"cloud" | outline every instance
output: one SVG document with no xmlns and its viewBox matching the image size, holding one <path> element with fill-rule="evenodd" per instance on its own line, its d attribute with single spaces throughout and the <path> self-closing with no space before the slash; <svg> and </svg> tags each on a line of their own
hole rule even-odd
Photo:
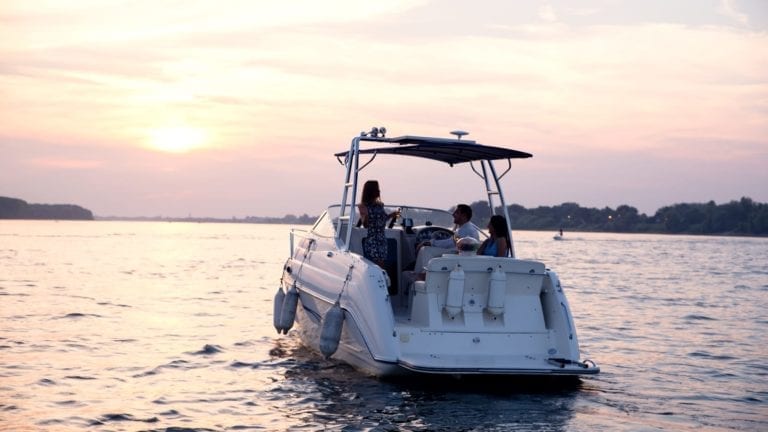
<svg viewBox="0 0 768 432">
<path fill-rule="evenodd" d="M 741 24 L 746 27 L 749 26 L 749 20 L 747 15 L 737 10 L 734 0 L 720 0 L 717 11 L 724 16 L 732 20 Z"/>
<path fill-rule="evenodd" d="M 557 22 L 557 17 L 555 11 L 552 5 L 547 4 L 543 5 L 539 8 L 539 17 L 543 20 L 549 22 Z"/>
</svg>

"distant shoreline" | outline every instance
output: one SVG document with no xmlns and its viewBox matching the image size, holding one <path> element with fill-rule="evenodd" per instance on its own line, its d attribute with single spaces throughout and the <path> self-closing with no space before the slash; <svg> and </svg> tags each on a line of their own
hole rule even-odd
<svg viewBox="0 0 768 432">
<path fill-rule="evenodd" d="M 662 207 L 652 217 L 639 213 L 634 207 L 622 205 L 614 209 L 607 207 L 602 209 L 582 207 L 576 203 L 565 203 L 555 206 L 541 206 L 530 209 L 517 205 L 508 206 L 512 230 L 547 231 L 621 233 L 674 234 L 752 237 L 768 237 L 768 204 L 755 202 L 746 197 L 725 204 L 707 203 L 685 203 Z M 282 217 L 270 217 L 248 216 L 241 218 L 140 216 L 136 217 L 112 216 L 94 216 L 90 210 L 72 204 L 31 204 L 16 198 L 0 197 L 0 219 L 130 221 L 178 222 L 195 223 L 235 223 L 312 225 L 318 217 L 305 214 L 298 216 L 290 214 Z M 473 222 L 482 227 L 486 225 L 490 215 L 487 203 L 482 200 L 470 204 L 474 212 Z"/>
<path fill-rule="evenodd" d="M 0 197 L 0 219 L 17 219 L 40 220 L 94 220 L 93 213 L 89 210 L 77 205 L 67 204 L 32 204 L 20 199 L 7 197 Z"/>
<path fill-rule="evenodd" d="M 270 221 L 263 221 L 251 220 L 256 218 L 242 219 L 234 218 L 230 219 L 218 218 L 202 218 L 142 217 L 102 217 L 96 216 L 94 221 L 114 222 L 157 222 L 180 223 L 209 223 L 214 224 L 218 223 L 227 224 L 287 225 L 299 225 L 310 226 L 314 224 L 314 220 L 306 223 L 302 222 L 288 222 L 276 220 L 280 218 L 264 218 Z M 657 232 L 647 231 L 641 232 L 637 231 L 629 232 L 605 231 L 581 229 L 572 229 L 570 230 L 564 230 L 564 239 L 569 239 L 573 240 L 575 235 L 583 233 L 628 234 L 674 235 L 708 236 L 715 237 L 743 237 L 766 238 L 768 235 L 735 233 L 689 233 Z M 540 228 L 517 228 L 513 227 L 513 232 L 525 231 L 540 232 L 549 232 L 558 233 L 560 229 Z"/>
</svg>

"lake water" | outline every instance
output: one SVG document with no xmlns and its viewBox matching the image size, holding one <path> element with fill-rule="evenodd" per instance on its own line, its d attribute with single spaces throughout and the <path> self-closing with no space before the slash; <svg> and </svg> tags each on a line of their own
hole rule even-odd
<svg viewBox="0 0 768 432">
<path fill-rule="evenodd" d="M 555 241 L 548 232 L 515 232 L 517 256 L 542 260 L 561 277 L 572 308 L 584 356 L 599 363 L 603 372 L 567 387 L 539 386 L 536 382 L 433 380 L 394 382 L 376 380 L 300 348 L 296 335 L 278 336 L 271 323 L 272 301 L 288 251 L 288 225 L 122 222 L 0 221 L 0 431 L 232 431 L 236 430 L 297 431 L 619 431 L 768 430 L 768 239 L 585 233 L 565 233 L 565 241 Z"/>
</svg>

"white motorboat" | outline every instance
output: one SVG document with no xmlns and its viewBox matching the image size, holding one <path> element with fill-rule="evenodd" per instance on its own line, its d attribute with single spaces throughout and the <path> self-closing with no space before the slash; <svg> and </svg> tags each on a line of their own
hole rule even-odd
<svg viewBox="0 0 768 432">
<path fill-rule="evenodd" d="M 574 376 L 599 373 L 599 367 L 591 360 L 582 360 L 573 317 L 563 288 L 556 274 L 540 262 L 517 258 L 511 244 L 509 257 L 494 257 L 452 252 L 431 258 L 424 267 L 425 278 L 410 283 L 406 273 L 417 260 L 416 245 L 427 239 L 452 236 L 453 217 L 447 211 L 408 206 L 387 206 L 388 212 L 400 207 L 399 223 L 386 229 L 388 255 L 383 269 L 363 256 L 362 243 L 366 230 L 357 226 L 356 202 L 359 173 L 378 156 L 419 157 L 456 166 L 468 166 L 480 177 L 492 214 L 497 211 L 510 221 L 499 180 L 511 170 L 511 159 L 532 157 L 528 153 L 500 147 L 483 145 L 463 138 L 466 132 L 455 131 L 456 139 L 410 136 L 386 138 L 384 128 L 374 128 L 353 138 L 349 149 L 334 155 L 345 168 L 341 200 L 327 209 L 309 230 L 292 229 L 290 239 L 291 254 L 284 266 L 280 288 L 275 296 L 274 323 L 278 331 L 287 334 L 293 327 L 306 346 L 372 375 L 385 377 L 409 374 Z M 506 161 L 505 172 L 498 174 L 494 162 Z"/>
</svg>

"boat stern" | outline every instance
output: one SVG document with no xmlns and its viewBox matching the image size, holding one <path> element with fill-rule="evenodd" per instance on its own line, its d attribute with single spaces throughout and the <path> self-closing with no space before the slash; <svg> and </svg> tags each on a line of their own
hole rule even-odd
<svg viewBox="0 0 768 432">
<path fill-rule="evenodd" d="M 462 257 L 453 255 L 434 259 L 428 264 L 426 281 L 416 281 L 412 288 L 409 312 L 406 317 L 398 320 L 395 334 L 400 348 L 399 365 L 410 371 L 437 374 L 562 375 L 583 375 L 599 373 L 599 369 L 593 362 L 580 360 L 579 346 L 568 304 L 556 275 L 546 270 L 543 264 L 535 261 L 487 257 Z"/>
</svg>

